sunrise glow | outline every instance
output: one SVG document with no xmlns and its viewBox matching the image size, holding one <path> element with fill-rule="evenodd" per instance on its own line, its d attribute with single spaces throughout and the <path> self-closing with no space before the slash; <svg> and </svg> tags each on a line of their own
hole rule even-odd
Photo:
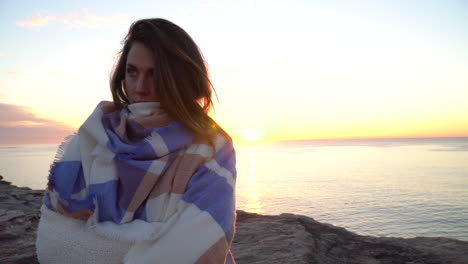
<svg viewBox="0 0 468 264">
<path fill-rule="evenodd" d="M 112 5 L 85 0 L 71 3 L 52 1 L 37 1 L 26 4 L 10 1 L 2 3 L 0 29 L 5 37 L 0 46 L 0 144 L 17 143 L 19 135 L 28 135 L 28 142 L 41 143 L 44 138 L 58 142 L 67 134 L 79 127 L 101 100 L 112 100 L 109 89 L 109 75 L 121 46 L 121 41 L 133 21 L 147 17 L 161 17 L 171 20 L 186 30 L 198 44 L 206 59 L 217 96 L 213 117 L 234 139 L 257 144 L 266 141 L 299 139 L 418 137 L 468 137 L 468 34 L 465 16 L 467 7 L 463 1 L 415 1 L 410 4 L 403 1 L 299 1 L 294 3 L 265 1 L 184 1 L 180 4 L 157 1 L 140 1 L 138 5 Z"/>
</svg>

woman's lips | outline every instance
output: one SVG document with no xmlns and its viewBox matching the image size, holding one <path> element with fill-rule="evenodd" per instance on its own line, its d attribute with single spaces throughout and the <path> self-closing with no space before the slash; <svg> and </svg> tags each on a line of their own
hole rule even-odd
<svg viewBox="0 0 468 264">
<path fill-rule="evenodd" d="M 140 98 L 138 99 L 134 99 L 129 101 L 132 103 L 136 103 L 151 102 L 159 102 L 159 100 L 152 98 L 143 98 L 145 99 Z"/>
</svg>

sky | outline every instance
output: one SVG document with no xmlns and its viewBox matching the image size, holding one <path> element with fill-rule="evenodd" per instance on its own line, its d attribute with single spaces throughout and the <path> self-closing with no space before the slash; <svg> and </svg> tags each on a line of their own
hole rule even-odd
<svg viewBox="0 0 468 264">
<path fill-rule="evenodd" d="M 185 29 L 200 47 L 209 66 L 210 75 L 218 96 L 213 118 L 237 140 L 267 140 L 427 137 L 452 137 L 468 136 L 468 1 L 395 0 L 391 1 L 262 1 L 206 1 L 202 0 L 166 1 L 32 1 L 0 0 L 0 144 L 57 143 L 76 130 L 101 100 L 110 100 L 109 77 L 116 56 L 122 46 L 121 42 L 132 22 L 141 18 L 158 17 L 168 19 Z"/>
</svg>

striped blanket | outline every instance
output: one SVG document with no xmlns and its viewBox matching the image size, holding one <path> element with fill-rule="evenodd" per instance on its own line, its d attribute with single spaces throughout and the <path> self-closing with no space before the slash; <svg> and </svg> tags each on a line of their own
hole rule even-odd
<svg viewBox="0 0 468 264">
<path fill-rule="evenodd" d="M 43 209 L 71 218 L 86 222 L 86 232 L 92 232 L 109 240 L 130 241 L 132 245 L 121 262 L 128 263 L 233 263 L 230 249 L 235 223 L 235 154 L 231 140 L 219 134 L 214 137 L 214 148 L 207 143 L 194 137 L 187 129 L 167 116 L 157 103 L 139 103 L 130 105 L 116 113 L 112 102 L 101 102 L 75 135 L 71 136 L 60 146 L 56 160 L 51 167 L 48 188 L 45 196 Z"/>
</svg>

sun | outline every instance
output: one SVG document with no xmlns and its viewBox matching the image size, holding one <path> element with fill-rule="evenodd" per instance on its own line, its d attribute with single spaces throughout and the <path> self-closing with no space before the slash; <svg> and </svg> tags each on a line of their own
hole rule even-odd
<svg viewBox="0 0 468 264">
<path fill-rule="evenodd" d="M 259 139 L 259 135 L 257 130 L 255 129 L 245 129 L 243 133 L 243 138 L 244 140 L 253 142 L 258 140 Z"/>
</svg>

